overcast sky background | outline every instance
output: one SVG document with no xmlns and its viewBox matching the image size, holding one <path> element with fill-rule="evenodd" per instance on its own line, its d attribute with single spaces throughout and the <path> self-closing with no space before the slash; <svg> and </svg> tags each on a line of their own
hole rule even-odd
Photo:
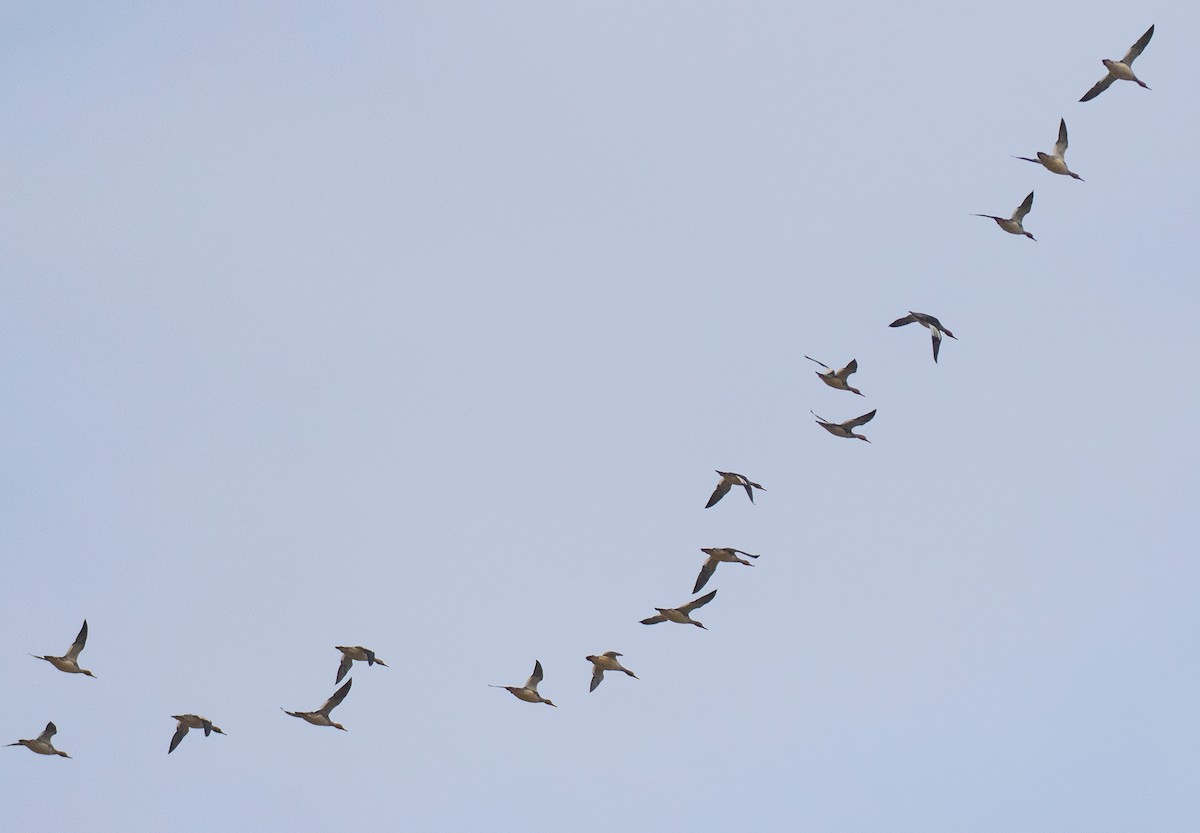
<svg viewBox="0 0 1200 833">
<path fill-rule="evenodd" d="M 71 761 L 0 749 L 4 823 L 14 830 L 806 830 L 833 833 L 1193 833 L 1200 824 L 1200 567 L 1197 558 L 1197 198 L 1200 128 L 1195 49 L 1200 17 L 1183 4 L 1039 3 L 458 3 L 6 4 L 0 11 L 0 104 L 5 114 L 0 235 L 1 468 L 0 743 L 34 736 L 52 719 Z M 754 569 L 722 564 L 699 628 L 637 624 L 657 607 L 684 604 L 709 546 L 762 553 Z M 354 667 L 354 689 L 334 714 L 349 732 L 310 726 L 279 711 L 316 709 L 333 690 L 339 644 L 372 646 L 391 668 Z M 1134 68 L 1153 91 L 1122 81 L 1087 105 L 1077 101 L 1153 22 L 1157 33 Z M 99 679 L 63 674 L 27 654 L 63 654 L 86 617 L 92 630 L 82 661 Z M 1064 116 L 1078 182 L 1010 157 L 1051 150 Z M 857 357 L 862 398 L 822 386 L 803 353 L 837 366 Z M 753 507 L 739 491 L 705 511 L 717 469 L 740 471 L 766 486 Z M 886 326 L 910 309 L 934 314 L 956 333 L 933 364 L 927 330 Z M 877 407 L 867 443 L 837 439 L 814 425 L 809 410 L 840 421 Z M 522 684 L 539 658 L 555 709 L 520 702 L 489 684 Z M 174 712 L 204 713 L 229 735 L 191 735 L 167 758 Z M 611 675 L 590 695 L 588 654 L 617 649 L 641 680 Z M 1008 215 L 1035 188 L 1030 242 L 969 213 Z"/>
</svg>

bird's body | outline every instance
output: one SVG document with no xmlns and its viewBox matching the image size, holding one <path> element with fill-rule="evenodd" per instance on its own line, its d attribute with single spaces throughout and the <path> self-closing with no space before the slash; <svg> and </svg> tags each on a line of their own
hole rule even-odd
<svg viewBox="0 0 1200 833">
<path fill-rule="evenodd" d="M 609 651 L 599 655 L 589 655 L 585 658 L 593 664 L 593 673 L 590 685 L 589 691 L 594 691 L 602 681 L 605 671 L 620 671 L 631 677 L 638 679 L 637 675 L 622 665 L 617 658 L 624 655 L 614 651 Z"/>
<path fill-rule="evenodd" d="M 85 646 L 88 634 L 88 625 L 85 619 L 74 642 L 63 656 L 53 656 L 31 655 L 37 658 L 45 660 L 59 670 L 68 673 L 82 674 L 94 678 L 95 676 L 91 671 L 81 668 L 78 661 L 78 656 Z"/>
<path fill-rule="evenodd" d="M 1023 220 L 1032 208 L 1034 194 L 1032 190 L 1009 218 L 992 215 L 980 214 L 971 214 L 977 216 L 993 219 L 1001 229 L 1011 234 L 1024 236 L 1036 241 L 1035 237 L 1023 228 Z"/>
<path fill-rule="evenodd" d="M 176 730 L 170 742 L 168 754 L 174 751 L 190 729 L 203 729 L 206 737 L 212 733 L 225 734 L 222 729 L 214 725 L 211 721 L 204 717 L 192 714 L 172 715 L 172 718 L 178 721 Z"/>
<path fill-rule="evenodd" d="M 957 340 L 956 336 L 943 326 L 939 320 L 932 315 L 910 311 L 908 315 L 892 322 L 889 326 L 893 328 L 904 326 L 911 323 L 918 323 L 930 330 L 932 341 L 933 360 L 937 362 L 943 335 Z"/>
<path fill-rule="evenodd" d="M 847 365 L 836 370 L 815 359 L 806 355 L 806 358 L 826 368 L 825 372 L 816 371 L 816 375 L 830 387 L 840 390 L 845 390 L 861 396 L 863 395 L 860 390 L 849 385 L 848 377 L 857 371 L 858 367 L 856 359 L 852 359 Z"/>
<path fill-rule="evenodd" d="M 49 722 L 41 734 L 36 739 L 21 739 L 14 743 L 8 744 L 6 746 L 23 746 L 38 754 L 45 755 L 55 755 L 67 758 L 72 757 L 65 752 L 56 749 L 51 742 L 52 737 L 56 734 L 57 728 L 53 722 Z"/>
<path fill-rule="evenodd" d="M 490 685 L 490 687 L 503 688 L 524 702 L 537 703 L 544 703 L 551 706 L 556 707 L 552 701 L 541 696 L 537 689 L 544 676 L 540 660 L 535 660 L 534 671 L 523 686 Z"/>
<path fill-rule="evenodd" d="M 750 480 L 743 475 L 732 472 L 719 471 L 715 472 L 720 475 L 720 479 L 705 507 L 710 508 L 722 499 L 730 490 L 734 486 L 740 486 L 744 488 L 751 502 L 754 502 L 753 489 L 766 490 L 761 485 Z"/>
<path fill-rule="evenodd" d="M 331 720 L 329 713 L 342 702 L 351 688 L 353 680 L 350 679 L 330 696 L 319 710 L 308 712 L 295 712 L 284 710 L 286 714 L 302 719 L 314 725 L 331 727 L 346 731 L 344 726 Z"/>
<path fill-rule="evenodd" d="M 749 553 L 734 548 L 724 547 L 722 548 L 700 548 L 708 556 L 701 569 L 692 592 L 697 593 L 705 586 L 715 571 L 718 564 L 722 562 L 733 563 L 738 563 L 748 566 L 754 566 L 751 562 L 738 557 L 738 554 L 757 559 L 759 555 Z"/>
<path fill-rule="evenodd" d="M 1060 119 L 1060 125 L 1058 139 L 1055 145 L 1053 155 L 1038 151 L 1036 155 L 1037 158 L 1019 157 L 1015 158 L 1040 164 L 1052 173 L 1069 176 L 1079 181 L 1083 181 L 1082 177 L 1069 170 L 1064 158 L 1068 145 L 1068 137 L 1064 119 Z"/>
<path fill-rule="evenodd" d="M 1133 62 L 1143 51 L 1152 37 L 1154 32 L 1153 24 L 1128 51 L 1120 61 L 1116 61 L 1109 59 L 1101 59 L 1107 71 L 1106 75 L 1084 94 L 1080 101 L 1085 102 L 1091 100 L 1103 92 L 1117 80 L 1133 81 L 1143 88 L 1150 89 L 1147 84 L 1136 77 L 1131 66 Z"/>
<path fill-rule="evenodd" d="M 340 683 L 344 676 L 349 672 L 354 661 L 366 661 L 369 666 L 376 664 L 387 667 L 386 663 L 376 657 L 375 653 L 371 650 L 360 646 L 347 647 L 343 646 L 335 646 L 343 655 L 339 665 L 335 683 Z"/>
<path fill-rule="evenodd" d="M 703 596 L 677 608 L 656 608 L 658 615 L 641 620 L 640 624 L 651 625 L 668 621 L 683 624 L 690 624 L 704 629 L 708 629 L 702 623 L 691 618 L 691 612 L 709 603 L 715 596 L 718 591 L 714 590 Z"/>
<path fill-rule="evenodd" d="M 853 429 L 872 420 L 876 413 L 876 409 L 855 418 L 839 423 L 835 423 L 828 421 L 814 413 L 817 418 L 817 423 L 836 436 L 846 438 L 856 438 L 864 441 L 871 442 L 865 436 L 854 432 Z"/>
</svg>

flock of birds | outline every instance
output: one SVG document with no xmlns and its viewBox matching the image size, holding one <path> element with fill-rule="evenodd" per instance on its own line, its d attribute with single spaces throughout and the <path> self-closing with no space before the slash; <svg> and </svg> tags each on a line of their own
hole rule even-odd
<svg viewBox="0 0 1200 833">
<path fill-rule="evenodd" d="M 1091 101 L 1118 80 L 1129 80 L 1146 89 L 1150 88 L 1133 73 L 1132 63 L 1142 53 L 1154 34 L 1153 24 L 1133 45 L 1121 60 L 1101 59 L 1107 72 L 1079 101 Z M 736 563 L 753 567 L 753 563 L 741 557 L 756 559 L 760 556 L 729 547 L 701 548 L 706 557 L 691 593 L 698 593 L 705 587 L 720 563 Z M 705 628 L 704 624 L 692 618 L 692 613 L 712 601 L 718 592 L 714 590 L 675 608 L 656 608 L 657 614 L 640 621 L 644 626 L 670 622 Z M 315 711 L 282 711 L 314 725 L 346 730 L 329 716 L 350 692 L 354 679 L 348 679 Z M 1053 153 L 1038 152 L 1035 157 L 1014 157 L 1041 165 L 1051 172 L 1083 181 L 1079 175 L 1069 169 L 1064 157 L 1068 146 L 1067 127 L 1062 119 Z M 62 672 L 96 677 L 91 671 L 80 667 L 79 656 L 87 644 L 88 626 L 85 620 L 74 642 L 62 656 L 34 655 Z M 929 314 L 912 311 L 888 325 L 894 328 L 916 323 L 931 331 L 933 361 L 937 362 L 943 337 L 956 338 L 937 318 Z M 765 490 L 763 486 L 736 472 L 716 471 L 720 478 L 705 507 L 710 509 L 735 487 L 743 488 L 752 504 L 755 490 Z M 178 722 L 169 743 L 168 754 L 174 751 L 191 729 L 203 729 L 205 736 L 225 733 L 208 718 L 194 714 L 171 715 Z M 585 659 L 593 665 L 589 692 L 599 687 L 606 671 L 621 672 L 638 680 L 637 674 L 622 665 L 619 652 L 610 651 L 597 655 L 588 655 Z M 1032 207 L 1034 195 L 1032 190 L 1009 217 L 981 214 L 971 215 L 993 219 L 1003 231 L 1037 240 L 1022 224 Z M 836 370 L 811 357 L 804 357 L 826 369 L 816 374 L 829 387 L 862 396 L 862 392 L 849 384 L 849 377 L 859 369 L 856 359 Z M 356 661 L 388 667 L 372 650 L 361 646 L 334 646 L 342 654 L 334 684 L 341 683 Z M 545 675 L 541 663 L 536 659 L 532 673 L 523 686 L 496 685 L 523 701 L 556 706 L 537 691 Z M 814 414 L 817 424 L 835 436 L 871 441 L 854 430 L 875 418 L 876 409 L 857 417 L 836 423 Z M 71 758 L 66 752 L 56 749 L 52 741 L 58 729 L 51 721 L 36 738 L 19 740 L 7 746 L 22 746 L 37 754 Z"/>
</svg>

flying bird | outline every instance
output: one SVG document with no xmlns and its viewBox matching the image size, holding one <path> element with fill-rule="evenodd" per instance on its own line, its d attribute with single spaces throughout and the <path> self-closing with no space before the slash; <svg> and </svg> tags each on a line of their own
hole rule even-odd
<svg viewBox="0 0 1200 833">
<path fill-rule="evenodd" d="M 85 620 L 74 642 L 63 656 L 50 656 L 30 655 L 49 662 L 57 669 L 64 672 L 83 674 L 90 677 L 95 678 L 93 673 L 80 667 L 78 661 L 78 656 L 85 646 L 88 633 L 87 621 Z"/>
<path fill-rule="evenodd" d="M 51 738 L 56 734 L 57 728 L 53 722 L 49 722 L 43 732 L 35 739 L 21 739 L 14 743 L 8 744 L 6 746 L 23 746 L 38 754 L 47 755 L 56 755 L 67 758 L 72 757 L 65 752 L 56 749 L 51 742 Z"/>
<path fill-rule="evenodd" d="M 1102 62 L 1108 71 L 1106 75 L 1084 94 L 1080 101 L 1085 102 L 1096 97 L 1107 89 L 1116 80 L 1125 80 L 1132 81 L 1146 89 L 1150 89 L 1146 84 L 1136 77 L 1131 67 L 1132 63 L 1143 51 L 1153 36 L 1154 26 L 1152 25 L 1130 49 L 1120 61 L 1102 58 Z"/>
<path fill-rule="evenodd" d="M 868 438 L 863 435 L 854 432 L 853 428 L 863 425 L 872 420 L 876 414 L 876 409 L 868 413 L 841 423 L 833 423 L 813 413 L 817 418 L 817 423 L 836 436 L 846 438 L 856 438 L 870 443 Z"/>
<path fill-rule="evenodd" d="M 343 646 L 335 646 L 343 655 L 339 665 L 335 683 L 340 683 L 351 668 L 354 661 L 367 661 L 369 666 L 377 664 L 385 667 L 389 667 L 386 663 L 376 657 L 374 651 L 360 646 L 347 647 Z"/>
<path fill-rule="evenodd" d="M 739 554 L 756 559 L 761 556 L 732 548 L 724 547 L 722 548 L 701 548 L 702 552 L 706 553 L 708 557 L 702 566 L 692 592 L 697 593 L 704 587 L 714 573 L 719 562 L 738 563 L 748 566 L 754 566 L 752 562 L 739 558 Z"/>
<path fill-rule="evenodd" d="M 534 671 L 523 686 L 488 685 L 492 687 L 503 688 L 522 701 L 533 703 L 544 703 L 550 706 L 557 707 L 552 701 L 541 696 L 537 690 L 537 686 L 542 680 L 544 675 L 540 660 L 535 660 Z"/>
<path fill-rule="evenodd" d="M 805 358 L 826 368 L 826 372 L 817 371 L 816 375 L 829 386 L 836 389 L 848 391 L 861 396 L 863 395 L 859 389 L 853 387 L 848 384 L 848 377 L 857 371 L 857 362 L 854 358 L 845 366 L 836 370 L 813 358 L 805 355 Z"/>
<path fill-rule="evenodd" d="M 1065 119 L 1060 119 L 1060 126 L 1057 141 L 1055 145 L 1053 154 L 1048 154 L 1038 151 L 1035 158 L 1017 156 L 1013 158 L 1040 164 L 1053 173 L 1063 175 L 1067 175 L 1079 181 L 1084 181 L 1079 175 L 1069 170 L 1064 158 L 1068 145 L 1068 138 Z"/>
<path fill-rule="evenodd" d="M 345 727 L 331 720 L 329 713 L 344 700 L 351 687 L 353 681 L 351 678 L 331 695 L 319 710 L 308 712 L 295 712 L 284 710 L 286 714 L 300 718 L 316 726 L 327 726 L 346 731 Z"/>
<path fill-rule="evenodd" d="M 730 490 L 732 486 L 743 486 L 750 500 L 754 504 L 753 489 L 766 490 L 761 485 L 750 480 L 743 475 L 731 472 L 723 472 L 719 471 L 715 472 L 722 476 L 704 508 L 710 508 L 722 499 Z"/>
<path fill-rule="evenodd" d="M 660 614 L 639 621 L 642 624 L 651 625 L 667 621 L 683 624 L 691 624 L 703 629 L 707 629 L 701 622 L 694 620 L 689 616 L 691 612 L 709 603 L 715 596 L 718 591 L 714 590 L 703 596 L 677 608 L 655 608 Z"/>
<path fill-rule="evenodd" d="M 909 311 L 909 315 L 892 322 L 889 327 L 900 327 L 912 323 L 919 323 L 930 330 L 932 339 L 933 360 L 937 363 L 942 337 L 944 335 L 958 340 L 936 317 L 927 314 Z"/>
<path fill-rule="evenodd" d="M 584 658 L 593 664 L 593 671 L 589 691 L 594 691 L 602 681 L 605 671 L 620 671 L 633 678 L 638 679 L 637 675 L 622 665 L 617 658 L 624 655 L 612 650 L 598 656 L 590 655 Z"/>
<path fill-rule="evenodd" d="M 993 215 L 979 214 L 972 214 L 972 216 L 978 216 L 993 219 L 1004 231 L 1016 235 L 1023 235 L 1036 241 L 1035 237 L 1029 232 L 1024 230 L 1022 222 L 1024 218 L 1031 210 L 1034 196 L 1032 190 L 1019 207 L 1015 210 L 1010 219 Z"/>
<path fill-rule="evenodd" d="M 190 729 L 203 729 L 206 737 L 212 733 L 225 734 L 222 729 L 214 725 L 211 721 L 204 717 L 192 714 L 174 715 L 171 717 L 178 721 L 176 730 L 170 742 L 168 754 L 174 751 L 181 741 L 188 733 Z"/>
</svg>

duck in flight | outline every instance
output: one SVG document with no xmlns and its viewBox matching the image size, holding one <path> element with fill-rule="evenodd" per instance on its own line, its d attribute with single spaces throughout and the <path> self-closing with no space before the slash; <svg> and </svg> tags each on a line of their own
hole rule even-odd
<svg viewBox="0 0 1200 833">
<path fill-rule="evenodd" d="M 49 722 L 43 732 L 35 739 L 21 739 L 14 743 L 8 744 L 6 746 L 24 746 L 34 753 L 45 755 L 56 755 L 67 758 L 72 757 L 65 752 L 56 749 L 51 742 L 51 738 L 56 734 L 57 728 L 53 722 Z"/>
<path fill-rule="evenodd" d="M 1115 80 L 1124 80 L 1133 81 L 1143 88 L 1150 89 L 1146 84 L 1136 77 L 1131 67 L 1132 63 L 1143 51 L 1153 36 L 1154 26 L 1152 25 L 1130 49 L 1120 61 L 1102 58 L 1102 62 L 1108 71 L 1105 76 L 1083 95 L 1080 102 L 1086 102 L 1096 97 L 1106 90 Z"/>
<path fill-rule="evenodd" d="M 817 419 L 817 423 L 836 436 L 846 438 L 856 438 L 870 443 L 868 438 L 863 435 L 854 432 L 853 428 L 863 425 L 872 420 L 876 414 L 876 409 L 868 413 L 841 423 L 833 423 L 813 413 Z"/>
<path fill-rule="evenodd" d="M 340 683 L 349 671 L 354 661 L 367 661 L 369 666 L 376 664 L 387 667 L 386 663 L 376 657 L 375 653 L 371 650 L 360 646 L 347 647 L 343 646 L 335 646 L 343 655 L 339 665 L 335 683 Z"/>
<path fill-rule="evenodd" d="M 330 696 L 319 710 L 308 712 L 295 712 L 284 710 L 286 714 L 303 719 L 313 725 L 320 726 L 327 726 L 346 731 L 345 727 L 331 720 L 329 713 L 344 700 L 352 685 L 353 680 L 350 679 Z"/>
<path fill-rule="evenodd" d="M 1079 175 L 1069 170 L 1064 158 L 1068 145 L 1068 137 L 1064 119 L 1060 119 L 1060 126 L 1057 141 L 1055 145 L 1053 154 L 1047 154 L 1039 151 L 1036 155 L 1037 158 L 1021 157 L 1013 157 L 1022 160 L 1040 164 L 1053 173 L 1063 175 L 1067 175 L 1079 181 L 1084 181 Z"/>
<path fill-rule="evenodd" d="M 857 371 L 857 362 L 854 358 L 845 366 L 836 370 L 813 358 L 805 355 L 805 358 L 826 368 L 826 372 L 817 371 L 816 375 L 830 387 L 841 390 L 845 390 L 861 396 L 863 395 L 859 389 L 853 387 L 848 384 L 848 377 Z"/>
<path fill-rule="evenodd" d="M 708 629 L 702 623 L 691 618 L 691 612 L 709 603 L 715 596 L 718 591 L 714 590 L 705 595 L 677 608 L 656 608 L 658 615 L 641 620 L 640 624 L 651 625 L 668 621 L 683 624 L 690 624 L 704 629 Z"/>
<path fill-rule="evenodd" d="M 744 487 L 751 502 L 754 503 L 753 489 L 766 490 L 761 485 L 750 480 L 743 475 L 731 472 L 723 472 L 719 471 L 715 472 L 722 476 L 704 508 L 710 508 L 722 499 L 734 485 Z"/>
<path fill-rule="evenodd" d="M 697 593 L 705 586 L 714 573 L 717 566 L 721 562 L 738 563 L 748 566 L 754 566 L 752 562 L 739 558 L 739 554 L 755 559 L 761 556 L 728 547 L 700 549 L 709 556 L 704 563 L 696 581 L 692 592 Z"/>
<path fill-rule="evenodd" d="M 972 216 L 978 216 L 993 219 L 1004 231 L 1016 235 L 1023 235 L 1036 242 L 1036 238 L 1029 232 L 1024 230 L 1022 222 L 1024 218 L 1032 208 L 1034 193 L 1032 190 L 1019 207 L 1015 210 L 1010 219 L 993 215 L 979 214 L 972 214 Z"/>
<path fill-rule="evenodd" d="M 618 659 L 623 654 L 613 651 L 609 651 L 599 655 L 588 655 L 585 659 L 593 664 L 593 673 L 589 689 L 590 692 L 595 690 L 603 680 L 605 671 L 620 671 L 635 679 L 640 679 L 633 672 L 622 666 Z"/>
<path fill-rule="evenodd" d="M 932 348 L 934 361 L 937 362 L 943 335 L 957 339 L 936 317 L 927 314 L 909 311 L 909 315 L 894 321 L 888 326 L 894 328 L 904 326 L 911 323 L 918 323 L 930 330 L 932 339 Z"/>
<path fill-rule="evenodd" d="M 186 714 L 184 715 L 173 715 L 172 718 L 178 721 L 176 730 L 170 742 L 168 754 L 174 751 L 181 741 L 188 733 L 190 729 L 203 729 L 206 737 L 212 733 L 225 734 L 222 729 L 216 726 L 208 719 L 194 714 Z"/>
<path fill-rule="evenodd" d="M 550 706 L 557 707 L 552 701 L 541 696 L 537 690 L 538 684 L 542 681 L 544 676 L 540 660 L 535 660 L 534 671 L 523 686 L 488 685 L 492 687 L 503 688 L 522 701 L 533 703 L 544 703 Z"/>
<path fill-rule="evenodd" d="M 30 655 L 49 662 L 57 669 L 64 672 L 82 674 L 94 678 L 96 677 L 91 671 L 81 668 L 78 662 L 78 656 L 85 647 L 88 633 L 88 625 L 85 619 L 74 642 L 63 656 L 50 656 Z"/>
</svg>

